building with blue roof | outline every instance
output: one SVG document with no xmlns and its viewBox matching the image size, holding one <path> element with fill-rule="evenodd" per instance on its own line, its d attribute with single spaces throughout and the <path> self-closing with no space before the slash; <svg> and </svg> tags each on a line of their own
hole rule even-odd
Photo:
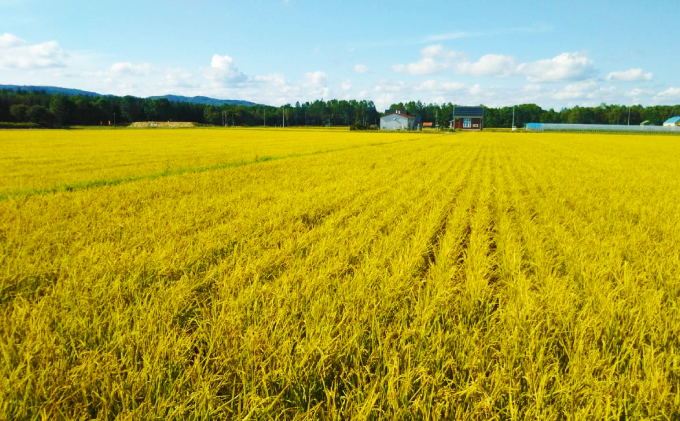
<svg viewBox="0 0 680 421">
<path fill-rule="evenodd" d="M 665 121 L 663 124 L 664 127 L 675 127 L 680 126 L 680 116 L 675 116 Z"/>
</svg>

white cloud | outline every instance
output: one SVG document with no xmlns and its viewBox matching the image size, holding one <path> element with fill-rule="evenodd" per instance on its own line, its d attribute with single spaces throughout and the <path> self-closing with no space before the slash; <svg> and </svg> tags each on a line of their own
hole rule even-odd
<svg viewBox="0 0 680 421">
<path fill-rule="evenodd" d="M 516 61 L 513 57 L 505 55 L 489 54 L 480 58 L 477 62 L 473 63 L 467 62 L 458 64 L 456 67 L 456 73 L 469 74 L 475 76 L 498 76 L 500 77 L 514 75 L 517 71 L 517 66 Z"/>
<path fill-rule="evenodd" d="M 647 80 L 648 81 L 653 79 L 653 74 L 650 72 L 645 72 L 640 68 L 636 68 L 625 71 L 616 71 L 609 73 L 606 79 L 612 81 L 622 81 L 626 82 Z"/>
<path fill-rule="evenodd" d="M 9 33 L 4 34 L 0 35 L 0 49 L 4 49 L 8 48 L 15 47 L 26 44 L 25 41 Z"/>
<path fill-rule="evenodd" d="M 425 42 L 433 42 L 451 40 L 455 40 L 474 37 L 495 36 L 518 33 L 535 33 L 546 32 L 552 30 L 552 27 L 544 25 L 536 25 L 538 26 L 526 27 L 502 28 L 476 32 L 459 32 L 431 35 L 425 38 Z"/>
<path fill-rule="evenodd" d="M 435 93 L 445 93 L 450 92 L 461 91 L 465 89 L 466 85 L 462 83 L 458 82 L 441 82 L 433 80 L 429 80 L 419 84 L 414 87 L 414 90 L 419 91 L 425 91 Z"/>
<path fill-rule="evenodd" d="M 108 72 L 110 75 L 117 76 L 127 75 L 134 76 L 146 76 L 152 74 L 154 71 L 153 67 L 147 63 L 135 65 L 129 62 L 119 62 L 114 64 L 109 68 Z"/>
<path fill-rule="evenodd" d="M 653 96 L 656 92 L 646 89 L 635 88 L 625 93 L 625 96 L 629 97 L 638 98 L 645 96 Z"/>
<path fill-rule="evenodd" d="M 586 56 L 580 53 L 563 53 L 553 58 L 541 60 L 530 63 L 523 63 L 517 66 L 517 72 L 525 76 L 531 82 L 551 82 L 564 81 L 583 80 L 592 76 L 594 72 L 593 65 L 593 61 Z"/>
<path fill-rule="evenodd" d="M 392 70 L 399 73 L 407 73 L 411 75 L 427 75 L 440 72 L 450 67 L 447 63 L 439 62 L 430 57 L 426 57 L 417 62 L 406 65 L 401 64 L 392 66 Z"/>
<path fill-rule="evenodd" d="M 398 73 L 406 73 L 412 75 L 427 75 L 441 72 L 451 67 L 451 61 L 455 59 L 464 57 L 462 53 L 452 50 L 445 49 L 442 45 L 437 44 L 423 48 L 420 52 L 422 58 L 416 62 L 408 64 L 399 64 L 392 66 L 392 70 Z"/>
<path fill-rule="evenodd" d="M 330 90 L 327 86 L 327 75 L 322 72 L 311 72 L 301 76 L 298 82 L 290 82 L 280 73 L 250 76 L 239 71 L 234 60 L 229 56 L 214 55 L 209 66 L 192 70 L 177 68 L 157 69 L 148 64 L 116 63 L 103 71 L 79 73 L 90 77 L 94 84 L 89 89 L 119 95 L 127 95 L 146 96 L 172 94 L 191 96 L 199 95 L 225 99 L 239 99 L 274 105 L 329 96 Z"/>
<path fill-rule="evenodd" d="M 373 100 L 377 110 L 385 110 L 391 105 L 395 103 L 400 102 L 396 98 L 394 94 L 388 93 L 384 93 Z"/>
<path fill-rule="evenodd" d="M 100 80 L 109 86 L 128 86 L 131 80 L 130 78 L 137 78 L 149 76 L 157 71 L 148 63 L 134 65 L 129 62 L 120 62 L 112 64 L 106 71 L 84 72 L 77 76 L 93 77 Z"/>
<path fill-rule="evenodd" d="M 190 72 L 183 69 L 177 68 L 172 68 L 167 69 L 166 74 L 160 81 L 160 85 L 165 87 L 169 89 L 178 89 L 192 88 L 196 87 L 196 80 L 195 75 Z"/>
<path fill-rule="evenodd" d="M 566 86 L 560 91 L 554 94 L 553 98 L 560 99 L 571 99 L 586 98 L 595 91 L 599 89 L 599 85 L 593 80 L 587 80 L 570 84 Z"/>
<path fill-rule="evenodd" d="M 61 48 L 56 41 L 50 41 L 32 45 L 14 35 L 5 33 L 0 36 L 0 69 L 43 69 L 63 67 L 68 56 Z"/>
<path fill-rule="evenodd" d="M 312 87 L 321 87 L 326 86 L 327 82 L 327 76 L 325 72 L 319 71 L 313 72 L 305 73 L 304 77 L 308 84 Z"/>
<path fill-rule="evenodd" d="M 354 72 L 357 73 L 363 74 L 370 73 L 370 69 L 365 65 L 361 64 L 358 64 L 354 66 Z"/>
<path fill-rule="evenodd" d="M 429 57 L 433 58 L 437 57 L 440 58 L 455 59 L 464 57 L 463 53 L 453 50 L 449 50 L 445 48 L 440 44 L 436 44 L 425 47 L 421 51 L 421 55 L 424 57 Z"/>
<path fill-rule="evenodd" d="M 363 92 L 359 94 L 361 98 L 373 99 L 378 110 L 383 109 L 396 102 L 421 101 L 425 103 L 433 102 L 440 103 L 453 101 L 454 97 L 458 103 L 464 103 L 467 101 L 460 102 L 459 99 L 472 97 L 469 92 L 478 93 L 474 90 L 479 88 L 478 86 L 469 88 L 463 83 L 452 81 L 445 81 L 429 80 L 419 83 L 408 83 L 403 81 L 393 82 L 385 80 L 380 80 L 374 87 L 373 94 L 369 92 Z M 472 103 L 480 103 L 477 97 Z"/>
<path fill-rule="evenodd" d="M 304 79 L 301 85 L 302 90 L 305 90 L 306 96 L 310 96 L 318 98 L 328 98 L 330 90 L 327 86 L 328 77 L 327 74 L 321 71 L 317 71 L 313 72 L 309 72 L 304 74 Z"/>
<path fill-rule="evenodd" d="M 234 69 L 234 62 L 233 58 L 227 55 L 223 56 L 216 55 L 213 56 L 211 63 L 211 67 L 214 68 L 228 71 Z"/>
<path fill-rule="evenodd" d="M 341 88 L 343 91 L 347 91 L 351 90 L 352 86 L 352 84 L 350 80 L 346 80 L 341 83 Z"/>
<path fill-rule="evenodd" d="M 656 95 L 656 98 L 665 99 L 675 99 L 680 100 L 680 88 L 672 87 L 661 92 Z"/>
<path fill-rule="evenodd" d="M 545 82 L 576 81 L 590 78 L 594 75 L 593 62 L 586 56 L 579 53 L 563 53 L 554 58 L 540 60 L 528 63 L 518 63 L 514 57 L 508 55 L 494 54 L 488 54 L 483 56 L 476 62 L 469 61 L 463 52 L 448 50 L 438 43 L 424 48 L 420 51 L 421 59 L 416 62 L 408 64 L 399 64 L 392 66 L 392 71 L 414 75 L 427 75 L 442 72 L 452 67 L 455 73 L 476 76 L 492 76 L 497 77 L 522 76 L 531 82 Z"/>
<path fill-rule="evenodd" d="M 376 85 L 374 89 L 377 92 L 401 92 L 413 90 L 412 86 L 402 81 L 396 82 L 392 82 L 381 80 Z"/>
<path fill-rule="evenodd" d="M 201 68 L 200 71 L 206 79 L 210 80 L 217 85 L 242 83 L 248 79 L 247 75 L 239 71 L 239 70 L 234 64 L 234 59 L 228 55 L 222 56 L 215 54 L 212 59 L 210 68 Z"/>
<path fill-rule="evenodd" d="M 264 83 L 281 88 L 282 87 L 288 86 L 288 82 L 282 74 L 275 73 L 277 74 L 263 75 L 257 75 L 252 79 L 256 82 Z"/>
</svg>

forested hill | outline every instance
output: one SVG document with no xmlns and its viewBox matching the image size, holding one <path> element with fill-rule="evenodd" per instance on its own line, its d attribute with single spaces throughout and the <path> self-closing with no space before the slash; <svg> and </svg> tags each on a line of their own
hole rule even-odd
<svg viewBox="0 0 680 421">
<path fill-rule="evenodd" d="M 115 97 L 115 95 L 105 95 L 93 92 L 75 89 L 47 86 L 34 86 L 4 85 L 0 85 L 0 91 L 7 90 L 16 92 L 20 91 L 33 92 L 43 92 L 52 95 L 81 96 L 104 97 Z M 250 106 L 261 105 L 252 102 L 240 100 L 224 100 L 201 96 L 190 97 L 175 95 L 167 95 L 163 96 L 154 96 L 146 98 L 154 100 L 164 98 L 172 102 L 183 102 L 195 104 L 203 104 L 216 106 L 225 105 L 237 105 Z"/>
<path fill-rule="evenodd" d="M 262 105 L 256 103 L 240 100 L 223 100 L 202 96 L 189 97 L 176 95 L 166 95 L 164 96 L 156 96 L 148 97 L 148 99 L 160 99 L 164 98 L 172 102 L 183 102 L 195 104 L 203 104 L 216 106 L 227 105 L 236 105 L 251 106 Z"/>
<path fill-rule="evenodd" d="M 70 96 L 82 95 L 83 96 L 96 96 L 94 97 L 107 96 L 92 92 L 76 89 L 65 88 L 49 86 L 31 86 L 9 85 L 4 85 L 0 84 L 0 91 L 5 90 L 14 91 L 39 92 L 43 92 L 51 95 L 60 94 Z"/>
</svg>

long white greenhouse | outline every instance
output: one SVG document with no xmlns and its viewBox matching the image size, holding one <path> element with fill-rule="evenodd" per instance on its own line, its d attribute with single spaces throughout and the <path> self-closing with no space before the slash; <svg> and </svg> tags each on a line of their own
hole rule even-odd
<svg viewBox="0 0 680 421">
<path fill-rule="evenodd" d="M 530 132 L 618 132 L 641 133 L 670 134 L 676 134 L 680 135 L 680 127 L 649 126 L 629 125 L 612 125 L 590 124 L 569 124 L 547 123 L 527 123 L 526 130 Z"/>
</svg>

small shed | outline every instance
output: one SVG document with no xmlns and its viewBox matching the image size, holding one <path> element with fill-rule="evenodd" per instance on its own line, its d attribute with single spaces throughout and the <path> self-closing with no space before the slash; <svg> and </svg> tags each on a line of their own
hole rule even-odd
<svg viewBox="0 0 680 421">
<path fill-rule="evenodd" d="M 415 118 L 400 111 L 395 112 L 391 112 L 385 115 L 380 118 L 380 130 L 413 130 Z"/>
<path fill-rule="evenodd" d="M 680 126 L 680 116 L 675 116 L 665 121 L 663 124 L 664 127 L 676 127 Z"/>
<path fill-rule="evenodd" d="M 484 107 L 456 106 L 453 111 L 453 118 L 451 122 L 451 128 L 466 130 L 483 130 Z"/>
</svg>

